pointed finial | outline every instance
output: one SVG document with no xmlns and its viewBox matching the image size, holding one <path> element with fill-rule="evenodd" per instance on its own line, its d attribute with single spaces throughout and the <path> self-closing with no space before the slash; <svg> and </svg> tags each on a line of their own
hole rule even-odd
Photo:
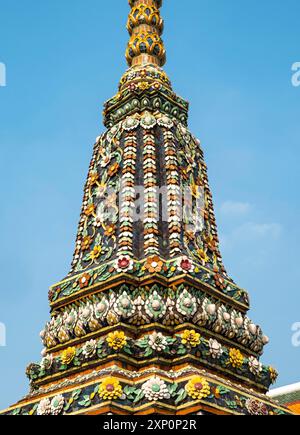
<svg viewBox="0 0 300 435">
<path fill-rule="evenodd" d="M 128 18 L 127 28 L 131 37 L 126 50 L 126 58 L 129 66 L 153 64 L 162 67 L 166 61 L 166 54 L 163 42 L 161 38 L 163 31 L 163 21 L 160 15 L 159 9 L 162 4 L 162 0 L 129 0 L 129 4 L 131 7 L 131 11 Z"/>
</svg>

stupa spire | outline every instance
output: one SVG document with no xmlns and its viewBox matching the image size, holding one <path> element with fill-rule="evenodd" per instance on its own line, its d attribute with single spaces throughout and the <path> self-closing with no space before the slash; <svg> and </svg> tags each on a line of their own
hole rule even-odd
<svg viewBox="0 0 300 435">
<path fill-rule="evenodd" d="M 26 372 L 31 384 L 31 391 L 24 399 L 3 412 L 8 415 L 109 414 L 135 415 L 142 414 L 194 415 L 198 413 L 221 414 L 286 414 L 290 412 L 265 396 L 270 386 L 277 379 L 276 370 L 259 362 L 267 339 L 261 328 L 248 318 L 249 303 L 248 294 L 228 276 L 223 264 L 204 154 L 199 142 L 188 129 L 188 103 L 175 93 L 162 67 L 165 61 L 165 51 L 161 38 L 163 24 L 159 11 L 161 0 L 131 0 L 128 27 L 131 37 L 127 51 L 128 69 L 121 79 L 118 93 L 104 105 L 104 123 L 107 129 L 96 139 L 85 186 L 74 254 L 70 274 L 49 289 L 51 317 L 40 334 L 44 346 L 42 361 L 28 365 Z"/>
<path fill-rule="evenodd" d="M 163 21 L 160 15 L 160 8 L 162 4 L 162 0 L 129 0 L 131 10 L 128 18 L 127 27 L 130 37 L 126 52 L 126 58 L 129 66 L 153 64 L 161 67 L 165 64 L 166 56 L 164 45 L 161 36 L 163 32 Z"/>
</svg>

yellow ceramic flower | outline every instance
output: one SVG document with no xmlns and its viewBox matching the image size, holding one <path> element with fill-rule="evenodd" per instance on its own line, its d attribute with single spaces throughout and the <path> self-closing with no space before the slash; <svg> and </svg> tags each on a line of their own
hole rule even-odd
<svg viewBox="0 0 300 435">
<path fill-rule="evenodd" d="M 244 359 L 243 355 L 242 354 L 239 350 L 232 348 L 229 353 L 229 358 L 231 365 L 235 368 L 239 368 L 243 365 Z"/>
<path fill-rule="evenodd" d="M 140 84 L 138 85 L 141 90 L 145 90 L 149 89 L 150 85 L 146 82 L 140 82 L 142 83 L 138 83 Z"/>
<path fill-rule="evenodd" d="M 99 178 L 99 176 L 97 172 L 92 172 L 90 175 L 89 179 L 90 185 L 92 185 L 96 184 Z"/>
<path fill-rule="evenodd" d="M 61 356 L 61 360 L 64 365 L 69 365 L 74 360 L 76 353 L 76 348 L 72 347 L 70 347 L 62 352 Z"/>
<path fill-rule="evenodd" d="M 84 212 L 87 217 L 88 215 L 88 217 L 94 214 L 95 210 L 95 208 L 94 204 L 90 204 L 85 210 L 85 212 Z"/>
<path fill-rule="evenodd" d="M 206 251 L 203 249 L 199 249 L 198 251 L 197 249 L 197 254 L 201 262 L 204 266 L 209 262 L 209 258 Z"/>
<path fill-rule="evenodd" d="M 195 330 L 185 330 L 182 335 L 182 336 L 181 340 L 182 344 L 192 346 L 190 347 L 195 347 L 200 344 L 201 337 L 199 333 L 196 333 Z"/>
<path fill-rule="evenodd" d="M 273 385 L 275 383 L 278 377 L 278 373 L 273 367 L 269 367 L 270 377 Z"/>
<path fill-rule="evenodd" d="M 90 258 L 93 260 L 97 259 L 101 254 L 102 253 L 102 249 L 100 245 L 99 247 L 98 245 L 94 247 L 90 254 Z"/>
<path fill-rule="evenodd" d="M 185 389 L 188 395 L 194 399 L 196 399 L 200 400 L 209 396 L 210 394 L 210 387 L 207 381 L 203 378 L 199 376 L 194 376 L 186 385 Z"/>
<path fill-rule="evenodd" d="M 123 348 L 127 343 L 127 339 L 124 333 L 125 332 L 120 332 L 116 331 L 109 334 L 106 340 L 109 346 L 115 350 L 119 350 Z"/>
<path fill-rule="evenodd" d="M 102 399 L 107 400 L 111 400 L 120 398 L 123 394 L 122 387 L 117 379 L 113 377 L 108 377 L 100 384 L 99 389 L 99 394 Z"/>
</svg>

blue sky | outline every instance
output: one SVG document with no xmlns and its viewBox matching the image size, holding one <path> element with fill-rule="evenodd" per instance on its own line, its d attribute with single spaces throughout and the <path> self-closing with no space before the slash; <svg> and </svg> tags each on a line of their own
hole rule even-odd
<svg viewBox="0 0 300 435">
<path fill-rule="evenodd" d="M 167 71 L 177 92 L 191 102 L 190 128 L 201 140 L 206 156 L 217 215 L 224 260 L 228 270 L 238 283 L 249 290 L 252 305 L 251 316 L 272 339 L 262 360 L 280 370 L 279 385 L 299 381 L 300 347 L 292 347 L 292 324 L 300 321 L 299 214 L 300 209 L 299 188 L 300 88 L 291 85 L 291 65 L 300 60 L 300 33 L 299 22 L 300 4 L 298 0 L 242 0 L 165 0 L 162 12 L 166 21 L 164 38 L 168 55 Z M 0 61 L 6 65 L 7 87 L 0 87 L 0 124 L 1 170 L 0 257 L 1 282 L 0 321 L 7 327 L 7 347 L 0 347 L 0 408 L 10 405 L 27 393 L 28 385 L 24 372 L 27 363 L 40 360 L 41 342 L 38 334 L 49 317 L 47 294 L 49 286 L 64 276 L 70 265 L 81 204 L 82 192 L 94 140 L 103 130 L 102 103 L 115 93 L 119 78 L 126 68 L 124 53 L 128 37 L 125 26 L 128 9 L 127 0 L 102 1 L 96 0 L 36 0 L 8 1 L 0 0 L 1 21 L 0 30 Z"/>
</svg>

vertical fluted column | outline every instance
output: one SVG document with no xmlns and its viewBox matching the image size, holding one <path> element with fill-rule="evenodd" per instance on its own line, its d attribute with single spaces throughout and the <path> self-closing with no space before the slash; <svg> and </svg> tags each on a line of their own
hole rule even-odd
<svg viewBox="0 0 300 435">
<path fill-rule="evenodd" d="M 121 190 L 120 223 L 119 246 L 118 255 L 133 255 L 133 241 L 132 237 L 134 220 L 133 211 L 135 208 L 135 186 L 134 181 L 135 177 L 136 157 L 137 140 L 136 133 L 131 130 L 126 136 L 124 140 L 123 168 Z"/>
<path fill-rule="evenodd" d="M 157 188 L 157 179 L 156 154 L 155 139 L 153 130 L 144 130 L 144 139 L 143 137 L 144 145 L 143 160 L 144 174 L 144 228 L 144 251 L 146 256 L 150 255 L 159 254 L 158 225 L 159 216 L 157 199 L 158 195 Z"/>
</svg>

